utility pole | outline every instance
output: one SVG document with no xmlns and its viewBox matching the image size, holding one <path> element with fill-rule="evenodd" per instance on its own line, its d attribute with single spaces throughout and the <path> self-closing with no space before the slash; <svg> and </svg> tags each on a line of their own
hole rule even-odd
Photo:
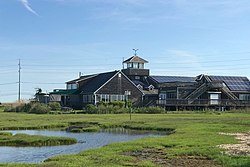
<svg viewBox="0 0 250 167">
<path fill-rule="evenodd" d="M 19 58 L 18 71 L 18 101 L 20 104 L 21 98 L 21 63 Z"/>
</svg>

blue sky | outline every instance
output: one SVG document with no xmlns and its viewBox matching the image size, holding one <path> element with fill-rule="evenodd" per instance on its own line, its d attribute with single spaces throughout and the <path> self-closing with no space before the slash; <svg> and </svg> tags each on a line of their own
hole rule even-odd
<svg viewBox="0 0 250 167">
<path fill-rule="evenodd" d="M 21 59 L 21 85 L 22 99 L 30 99 L 35 92 L 35 88 L 42 88 L 44 92 L 49 92 L 56 88 L 65 88 L 65 82 L 78 77 L 78 73 L 89 74 L 121 69 L 123 57 L 128 59 L 133 53 L 133 48 L 139 48 L 138 55 L 150 62 L 145 67 L 150 69 L 151 75 L 169 75 L 196 76 L 200 74 L 244 76 L 250 77 L 250 0 L 211 0 L 207 1 L 201 0 L 0 0 L 0 102 L 11 102 L 17 100 L 18 80 L 18 59 Z"/>
</svg>

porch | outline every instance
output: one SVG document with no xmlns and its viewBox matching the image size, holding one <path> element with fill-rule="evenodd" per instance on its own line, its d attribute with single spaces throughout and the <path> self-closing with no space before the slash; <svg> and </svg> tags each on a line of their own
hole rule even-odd
<svg viewBox="0 0 250 167">
<path fill-rule="evenodd" d="M 226 109 L 228 110 L 232 109 L 245 108 L 250 108 L 250 101 L 248 100 L 239 100 L 221 99 L 215 99 L 217 100 L 211 99 L 195 99 L 191 100 L 192 101 L 194 102 L 190 103 L 190 100 L 190 99 L 169 99 L 165 100 L 157 100 L 156 103 L 159 106 L 164 107 L 167 109 L 169 108 L 177 110 L 181 109 L 186 110 L 184 109 L 192 110 L 213 109 L 217 109 L 222 110 Z"/>
</svg>

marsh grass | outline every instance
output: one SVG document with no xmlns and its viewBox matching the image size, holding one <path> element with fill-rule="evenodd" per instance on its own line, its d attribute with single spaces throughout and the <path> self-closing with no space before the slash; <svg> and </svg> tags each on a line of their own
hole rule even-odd
<svg viewBox="0 0 250 167">
<path fill-rule="evenodd" d="M 45 115 L 41 115 L 17 113 L 10 113 L 0 112 L 0 129 L 46 129 L 51 128 L 64 129 L 75 123 L 88 122 L 96 122 L 100 128 L 123 127 L 134 129 L 160 130 L 165 131 L 170 129 L 174 129 L 175 133 L 168 136 L 156 137 L 150 137 L 128 142 L 113 143 L 101 148 L 93 149 L 81 152 L 77 154 L 53 157 L 41 164 L 33 165 L 38 167 L 63 166 L 77 167 L 81 166 L 160 166 L 149 160 L 139 160 L 134 157 L 123 153 L 130 152 L 141 151 L 149 148 L 156 149 L 161 149 L 168 159 L 184 156 L 197 156 L 206 157 L 225 167 L 245 167 L 250 166 L 250 157 L 238 156 L 237 157 L 226 155 L 223 149 L 218 148 L 217 145 L 235 143 L 239 143 L 233 136 L 219 135 L 220 132 L 230 133 L 233 132 L 250 132 L 250 115 L 247 110 L 243 112 L 225 113 L 192 113 L 150 114 L 132 114 L 132 120 L 129 119 L 129 114 L 106 114 L 102 115 L 88 114 L 60 115 L 61 114 Z M 22 164 L 15 164 L 15 166 L 22 166 Z"/>
<path fill-rule="evenodd" d="M 9 132 L 0 132 L 0 146 L 7 146 L 26 147 L 30 146 L 35 147 L 48 146 L 67 145 L 73 144 L 77 143 L 77 140 L 73 138 L 61 137 L 52 137 L 35 135 L 19 134 L 13 135 Z"/>
</svg>

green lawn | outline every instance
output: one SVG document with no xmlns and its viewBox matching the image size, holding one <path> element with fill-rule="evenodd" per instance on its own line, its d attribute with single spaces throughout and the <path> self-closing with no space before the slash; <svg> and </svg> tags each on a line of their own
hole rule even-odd
<svg viewBox="0 0 250 167">
<path fill-rule="evenodd" d="M 41 167 L 64 166 L 73 166 L 77 167 L 82 166 L 158 166 L 160 165 L 147 159 L 139 159 L 133 156 L 128 153 L 141 152 L 144 150 L 157 150 L 168 159 L 185 156 L 197 156 L 206 157 L 213 160 L 218 164 L 225 166 L 240 167 L 245 167 L 250 166 L 250 157 L 239 156 L 237 157 L 229 156 L 223 153 L 223 150 L 218 148 L 217 145 L 222 144 L 235 143 L 239 142 L 231 136 L 220 135 L 219 132 L 250 132 L 250 114 L 242 113 L 228 113 L 218 114 L 212 113 L 194 114 L 160 114 L 156 115 L 142 114 L 132 115 L 132 120 L 129 120 L 129 114 L 107 115 L 90 115 L 86 114 L 60 115 L 41 115 L 18 113 L 8 113 L 0 112 L 0 129 L 4 130 L 11 129 L 46 129 L 50 128 L 57 129 L 64 129 L 73 123 L 92 123 L 97 124 L 101 127 L 105 128 L 112 127 L 123 127 L 137 129 L 165 130 L 174 129 L 175 133 L 168 136 L 146 138 L 128 142 L 114 143 L 101 148 L 84 151 L 78 154 L 59 156 L 52 158 L 41 164 L 4 164 L 0 166 L 37 166 Z"/>
</svg>

